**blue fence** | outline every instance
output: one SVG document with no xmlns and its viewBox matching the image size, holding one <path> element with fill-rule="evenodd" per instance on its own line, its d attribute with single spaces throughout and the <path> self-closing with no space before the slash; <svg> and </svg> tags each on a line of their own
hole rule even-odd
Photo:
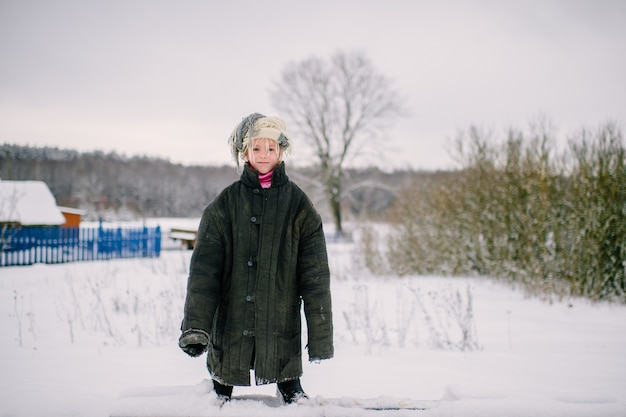
<svg viewBox="0 0 626 417">
<path fill-rule="evenodd" d="M 152 257 L 159 257 L 161 249 L 161 231 L 159 226 L 152 228 L 101 228 L 71 228 L 49 227 L 15 228 L 0 229 L 0 266 L 31 265 L 37 263 L 45 263 L 49 264 L 79 261 L 102 260 L 121 258 Z"/>
</svg>

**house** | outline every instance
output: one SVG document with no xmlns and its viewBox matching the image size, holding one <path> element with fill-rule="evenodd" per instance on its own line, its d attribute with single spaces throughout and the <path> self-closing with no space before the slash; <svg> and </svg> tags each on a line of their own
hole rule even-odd
<svg viewBox="0 0 626 417">
<path fill-rule="evenodd" d="M 56 205 L 56 201 L 47 184 L 41 181 L 12 181 L 0 180 L 0 225 L 17 226 L 61 226 L 67 222 L 61 211 Z"/>
<path fill-rule="evenodd" d="M 58 207 L 65 219 L 65 224 L 64 222 L 63 227 L 79 227 L 81 222 L 82 216 L 86 215 L 86 211 L 84 210 L 73 208 L 60 206 Z"/>
</svg>

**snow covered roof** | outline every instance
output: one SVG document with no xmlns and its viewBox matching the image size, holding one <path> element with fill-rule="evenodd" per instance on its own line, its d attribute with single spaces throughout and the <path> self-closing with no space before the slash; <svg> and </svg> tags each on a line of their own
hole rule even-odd
<svg viewBox="0 0 626 417">
<path fill-rule="evenodd" d="M 84 215 L 88 212 L 86 210 L 75 208 L 62 206 L 58 206 L 59 210 L 63 213 L 79 215 Z"/>
<path fill-rule="evenodd" d="M 61 225 L 65 223 L 65 219 L 58 207 L 54 197 L 46 183 L 39 181 L 6 181 L 0 180 L 0 223 L 16 223 L 25 226 L 44 226 Z"/>
</svg>

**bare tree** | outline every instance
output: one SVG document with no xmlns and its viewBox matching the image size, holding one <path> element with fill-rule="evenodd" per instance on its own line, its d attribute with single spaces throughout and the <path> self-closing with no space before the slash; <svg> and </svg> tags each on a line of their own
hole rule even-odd
<svg viewBox="0 0 626 417">
<path fill-rule="evenodd" d="M 314 57 L 299 62 L 288 64 L 283 71 L 281 80 L 275 84 L 271 96 L 273 105 L 288 118 L 300 135 L 309 140 L 303 141 L 312 145 L 320 164 L 321 178 L 325 196 L 328 201 L 338 236 L 343 234 L 341 203 L 344 196 L 343 184 L 345 163 L 359 156 L 365 145 L 375 145 L 367 139 L 380 139 L 389 122 L 403 113 L 403 102 L 397 92 L 391 88 L 390 81 L 377 72 L 364 54 L 356 52 L 348 53 L 338 52 L 327 61 Z"/>
</svg>

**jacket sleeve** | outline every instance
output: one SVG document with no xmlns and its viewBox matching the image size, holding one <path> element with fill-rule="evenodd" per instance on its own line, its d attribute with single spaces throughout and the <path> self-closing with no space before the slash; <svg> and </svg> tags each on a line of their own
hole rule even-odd
<svg viewBox="0 0 626 417">
<path fill-rule="evenodd" d="M 320 217 L 311 207 L 312 213 L 305 223 L 304 232 L 300 241 L 298 253 L 298 267 L 299 290 L 304 303 L 304 308 L 308 332 L 308 346 L 309 359 L 312 361 L 332 358 L 334 353 L 333 336 L 332 309 L 330 287 L 330 276 L 324 232 Z"/>
<path fill-rule="evenodd" d="M 220 295 L 220 284 L 224 266 L 224 246 L 221 228 L 224 222 L 220 222 L 218 212 L 215 208 L 215 202 L 206 208 L 203 214 L 190 264 L 190 270 L 187 285 L 187 291 L 184 309 L 184 315 L 181 330 L 196 329 L 202 330 L 210 334 L 213 319 L 219 303 Z"/>
</svg>

